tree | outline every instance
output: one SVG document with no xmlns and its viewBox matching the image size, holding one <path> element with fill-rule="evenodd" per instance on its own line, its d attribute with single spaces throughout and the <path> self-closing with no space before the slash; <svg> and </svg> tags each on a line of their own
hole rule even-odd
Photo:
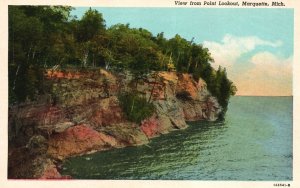
<svg viewBox="0 0 300 188">
<path fill-rule="evenodd" d="M 86 11 L 82 18 L 78 23 L 77 36 L 77 40 L 80 42 L 86 42 L 92 40 L 95 36 L 99 34 L 103 34 L 105 31 L 105 26 L 106 28 L 105 21 L 101 13 L 100 13 L 96 10 L 94 10 L 90 8 L 88 11 Z"/>
<path fill-rule="evenodd" d="M 219 104 L 221 105 L 223 110 L 219 116 L 219 119 L 224 119 L 225 113 L 226 113 L 230 97 L 230 96 L 235 95 L 235 94 L 237 90 L 232 81 L 231 81 L 227 78 L 227 74 L 226 69 L 219 66 L 218 70 L 216 72 L 216 76 L 214 80 L 212 81 L 215 83 L 214 88 L 214 90 L 212 90 L 212 94 L 217 97 Z"/>
<path fill-rule="evenodd" d="M 59 48 L 53 44 L 58 45 L 58 40 L 63 37 L 60 37 L 61 31 L 68 18 L 68 13 L 71 9 L 70 7 L 48 6 L 9 6 L 9 86 L 9 102 L 12 103 L 16 101 L 21 102 L 27 99 L 34 99 L 36 94 L 43 92 L 43 66 L 47 59 L 59 59 L 60 53 L 63 48 Z M 57 40 L 51 40 L 51 38 L 57 38 Z M 57 52 L 52 53 L 53 49 Z"/>
<path fill-rule="evenodd" d="M 105 38 L 105 32 L 106 30 L 105 21 L 103 18 L 102 14 L 97 11 L 98 10 L 93 10 L 90 8 L 84 15 L 81 20 L 77 23 L 77 28 L 76 37 L 79 44 L 79 48 L 81 52 L 80 54 L 83 67 L 87 67 L 88 61 L 92 62 L 93 65 L 95 65 L 95 57 L 98 57 L 101 53 L 102 51 L 96 46 L 102 46 L 103 44 L 103 40 L 101 39 Z M 91 53 L 92 57 L 90 58 L 89 56 Z"/>
</svg>

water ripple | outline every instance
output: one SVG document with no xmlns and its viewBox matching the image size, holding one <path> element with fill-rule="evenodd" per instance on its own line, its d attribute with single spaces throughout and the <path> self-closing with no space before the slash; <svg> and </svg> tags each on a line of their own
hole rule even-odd
<svg viewBox="0 0 300 188">
<path fill-rule="evenodd" d="M 149 144 L 151 148 L 145 146 L 124 148 L 101 152 L 79 157 L 72 158 L 63 164 L 62 174 L 69 174 L 75 178 L 88 179 L 168 179 L 233 180 L 292 180 L 292 163 L 293 159 L 292 148 L 292 102 L 291 98 L 255 97 L 234 97 L 231 101 L 225 122 L 191 122 L 189 128 L 155 138 Z"/>
</svg>

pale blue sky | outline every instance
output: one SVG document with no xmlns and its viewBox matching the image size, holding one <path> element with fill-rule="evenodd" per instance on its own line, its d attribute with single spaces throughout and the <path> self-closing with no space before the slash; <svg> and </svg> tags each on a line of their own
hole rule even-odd
<svg viewBox="0 0 300 188">
<path fill-rule="evenodd" d="M 93 7 L 103 14 L 107 27 L 120 23 L 126 24 L 129 23 L 130 27 L 147 29 L 155 35 L 160 32 L 164 32 L 166 37 L 170 38 L 178 34 L 190 41 L 194 36 L 194 41 L 208 47 L 215 61 L 212 65 L 216 68 L 220 65 L 227 68 L 227 72 L 229 77 L 236 85 L 238 89 L 238 95 L 292 95 L 292 73 L 294 34 L 294 9 L 273 8 L 263 9 L 259 8 L 243 9 L 203 8 L 103 8 L 105 7 L 97 8 Z M 80 7 L 72 11 L 72 15 L 76 15 L 80 19 L 84 13 L 89 7 Z"/>
<path fill-rule="evenodd" d="M 115 24 L 120 23 L 124 24 L 129 23 L 131 27 L 144 28 L 150 31 L 155 35 L 163 31 L 168 39 L 178 34 L 189 40 L 194 36 L 196 42 L 201 43 L 204 41 L 221 41 L 225 34 L 229 34 L 240 37 L 245 36 L 256 36 L 262 39 L 270 41 L 275 41 L 279 40 L 284 43 L 279 49 L 269 48 L 268 50 L 273 52 L 276 51 L 286 57 L 290 56 L 293 52 L 293 9 L 221 9 L 180 8 L 100 8 L 92 7 L 102 13 L 108 27 Z M 79 18 L 80 18 L 89 7 L 78 7 L 71 13 Z M 253 53 L 260 49 L 256 49 Z"/>
</svg>

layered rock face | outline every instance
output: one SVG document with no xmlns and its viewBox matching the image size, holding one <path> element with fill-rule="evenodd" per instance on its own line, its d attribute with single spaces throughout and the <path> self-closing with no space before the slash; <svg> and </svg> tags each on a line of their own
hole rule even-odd
<svg viewBox="0 0 300 188">
<path fill-rule="evenodd" d="M 198 83 L 188 74 L 178 74 L 174 72 L 156 72 L 148 76 L 144 81 L 137 84 L 136 92 L 151 100 L 155 107 L 155 112 L 151 117 L 144 120 L 139 124 L 134 123 L 127 120 L 120 106 L 117 95 L 121 92 L 131 90 L 132 79 L 129 74 L 121 75 L 115 75 L 104 70 L 84 73 L 73 73 L 47 72 L 48 80 L 52 82 L 51 96 L 42 96 L 38 102 L 9 107 L 9 157 L 8 172 L 9 178 L 40 178 L 44 179 L 51 178 L 71 178 L 59 175 L 57 163 L 68 157 L 98 151 L 148 143 L 150 138 L 165 134 L 173 130 L 187 128 L 186 121 L 208 120 L 215 121 L 221 110 L 216 99 L 210 95 L 206 88 L 206 83 L 200 79 Z"/>
<path fill-rule="evenodd" d="M 220 113 L 221 109 L 216 99 L 210 95 L 206 87 L 206 84 L 201 78 L 198 83 L 193 79 L 191 75 L 187 74 L 180 74 L 173 72 L 160 72 L 149 77 L 147 81 L 142 84 L 138 84 L 138 91 L 145 94 L 147 98 L 150 97 L 152 91 L 152 95 L 151 97 L 156 108 L 157 114 L 159 119 L 165 123 L 159 123 L 164 125 L 167 130 L 171 128 L 179 129 L 187 127 L 185 121 L 191 121 L 204 120 L 215 121 Z M 168 128 L 167 128 L 166 124 L 169 124 Z"/>
</svg>

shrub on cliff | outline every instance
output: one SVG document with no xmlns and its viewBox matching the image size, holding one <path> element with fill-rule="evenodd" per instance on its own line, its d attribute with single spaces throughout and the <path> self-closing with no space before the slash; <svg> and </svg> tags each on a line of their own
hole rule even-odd
<svg viewBox="0 0 300 188">
<path fill-rule="evenodd" d="M 119 94 L 118 98 L 122 109 L 126 116 L 128 120 L 139 124 L 141 121 L 149 117 L 153 114 L 155 109 L 153 104 L 147 101 L 148 100 L 144 97 L 141 97 L 138 95 L 134 93 L 125 92 L 120 94 Z"/>
</svg>

